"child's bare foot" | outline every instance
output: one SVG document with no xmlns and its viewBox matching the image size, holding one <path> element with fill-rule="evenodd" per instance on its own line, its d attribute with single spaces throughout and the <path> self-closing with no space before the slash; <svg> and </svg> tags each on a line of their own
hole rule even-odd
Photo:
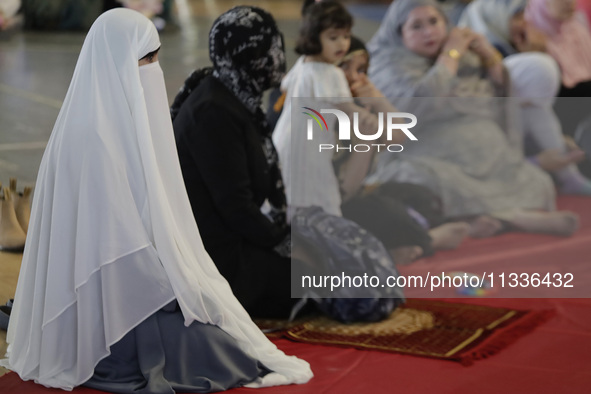
<svg viewBox="0 0 591 394">
<path fill-rule="evenodd" d="M 476 218 L 470 222 L 470 231 L 469 235 L 473 238 L 485 238 L 493 236 L 497 234 L 503 227 L 501 221 L 497 219 L 490 216 L 481 215 Z"/>
<path fill-rule="evenodd" d="M 423 249 L 418 246 L 404 246 L 389 250 L 393 258 L 395 263 L 398 264 L 406 265 L 411 263 L 415 260 L 419 258 L 423 253 Z"/>
<path fill-rule="evenodd" d="M 509 220 L 518 230 L 534 233 L 540 233 L 561 236 L 570 236 L 579 228 L 579 216 L 575 213 L 568 211 L 540 212 L 536 211 L 519 211 L 514 213 Z"/>
<path fill-rule="evenodd" d="M 457 248 L 469 233 L 471 228 L 470 224 L 463 222 L 454 222 L 452 223 L 447 223 L 429 230 L 429 234 L 432 239 L 432 248 L 435 250 L 448 250 Z"/>
</svg>

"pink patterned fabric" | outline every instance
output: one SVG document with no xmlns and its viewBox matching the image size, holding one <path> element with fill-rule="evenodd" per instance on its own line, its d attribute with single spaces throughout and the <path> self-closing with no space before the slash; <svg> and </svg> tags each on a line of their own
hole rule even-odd
<svg viewBox="0 0 591 394">
<path fill-rule="evenodd" d="M 583 15 L 576 14 L 568 20 L 563 22 L 554 19 L 547 11 L 546 0 L 530 0 L 525 12 L 525 16 L 526 20 L 545 33 L 548 37 L 547 46 L 547 52 L 559 63 L 562 73 L 562 81 L 563 85 L 570 88 L 582 82 L 591 80 L 591 34 L 588 28 L 582 20 Z"/>
</svg>

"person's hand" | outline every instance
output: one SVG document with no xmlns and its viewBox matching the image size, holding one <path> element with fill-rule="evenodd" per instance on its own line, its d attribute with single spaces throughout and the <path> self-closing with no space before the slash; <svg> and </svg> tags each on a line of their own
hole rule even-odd
<svg viewBox="0 0 591 394">
<path fill-rule="evenodd" d="M 361 75 L 359 79 L 353 83 L 350 87 L 350 89 L 354 97 L 384 97 L 383 95 L 375 86 L 369 79 L 366 75 Z"/>
<path fill-rule="evenodd" d="M 442 49 L 442 54 L 448 54 L 452 50 L 456 50 L 461 58 L 469 49 L 469 47 L 474 38 L 474 32 L 468 28 L 461 28 L 455 27 L 450 31 L 447 39 Z"/>
<path fill-rule="evenodd" d="M 572 153 L 564 153 L 559 150 L 555 149 L 549 149 L 542 152 L 535 156 L 535 160 L 539 166 L 541 168 L 547 171 L 552 172 L 560 170 L 567 166 L 575 163 L 580 160 L 577 154 L 573 155 Z"/>
<path fill-rule="evenodd" d="M 470 44 L 469 49 L 480 57 L 482 61 L 485 65 L 493 65 L 497 63 L 502 60 L 502 56 L 498 52 L 482 34 L 473 33 L 473 39 Z"/>
</svg>

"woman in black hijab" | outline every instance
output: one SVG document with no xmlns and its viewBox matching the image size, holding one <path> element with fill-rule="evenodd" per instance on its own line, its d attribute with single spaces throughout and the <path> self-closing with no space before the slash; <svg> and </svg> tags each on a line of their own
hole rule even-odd
<svg viewBox="0 0 591 394">
<path fill-rule="evenodd" d="M 209 45 L 212 68 L 195 71 L 186 81 L 171 109 L 180 162 L 191 205 L 206 248 L 222 274 L 229 282 L 236 296 L 252 316 L 269 317 L 287 316 L 296 300 L 290 298 L 290 231 L 286 221 L 286 200 L 277 155 L 271 139 L 272 132 L 260 107 L 264 91 L 279 84 L 285 70 L 285 58 L 282 37 L 271 15 L 258 7 L 239 6 L 225 13 L 216 20 L 210 32 Z"/>
</svg>

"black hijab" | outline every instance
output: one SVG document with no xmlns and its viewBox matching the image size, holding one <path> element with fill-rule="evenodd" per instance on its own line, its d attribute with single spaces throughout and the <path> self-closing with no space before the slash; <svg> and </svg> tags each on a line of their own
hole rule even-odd
<svg viewBox="0 0 591 394">
<path fill-rule="evenodd" d="M 237 97 L 252 115 L 261 136 L 261 144 L 266 157 L 274 190 L 270 194 L 268 199 L 272 209 L 270 215 L 276 224 L 285 224 L 286 201 L 283 183 L 278 163 L 278 156 L 271 138 L 272 130 L 269 126 L 265 115 L 261 108 L 262 97 L 265 90 L 279 85 L 285 72 L 286 66 L 283 39 L 271 14 L 261 8 L 250 6 L 239 6 L 231 9 L 216 19 L 209 33 L 209 52 L 213 67 L 194 71 L 185 82 L 176 97 L 170 110 L 173 120 L 178 113 L 184 101 L 206 76 L 212 75 Z"/>
<path fill-rule="evenodd" d="M 234 8 L 223 14 L 215 21 L 209 35 L 209 48 L 210 58 L 213 64 L 213 75 L 238 97 L 243 104 L 254 114 L 260 106 L 263 92 L 273 86 L 278 86 L 285 72 L 286 67 L 282 36 L 278 29 L 272 16 L 268 12 L 256 7 L 240 6 Z"/>
<path fill-rule="evenodd" d="M 171 109 L 171 114 L 174 119 L 184 101 L 206 76 L 212 74 L 230 90 L 245 106 L 251 113 L 256 114 L 260 111 L 263 92 L 271 87 L 279 85 L 286 69 L 286 65 L 282 34 L 279 31 L 271 14 L 260 8 L 249 6 L 239 6 L 231 9 L 216 19 L 210 31 L 209 38 L 209 52 L 213 67 L 194 71 L 189 77 L 177 95 Z"/>
</svg>

